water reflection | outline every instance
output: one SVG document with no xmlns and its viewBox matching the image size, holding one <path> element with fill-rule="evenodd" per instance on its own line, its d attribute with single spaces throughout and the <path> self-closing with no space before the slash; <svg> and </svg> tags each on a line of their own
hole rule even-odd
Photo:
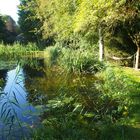
<svg viewBox="0 0 140 140">
<path fill-rule="evenodd" d="M 24 134 L 28 135 L 27 134 L 25 131 L 27 131 L 27 129 L 24 129 L 24 124 L 25 124 L 32 127 L 33 126 L 37 125 L 38 119 L 39 119 L 36 115 L 37 110 L 28 102 L 27 98 L 28 96 L 27 95 L 29 94 L 25 88 L 25 75 L 22 68 L 18 65 L 15 69 L 8 71 L 7 74 L 3 73 L 5 74 L 1 75 L 4 80 L 5 78 L 6 84 L 1 93 L 0 100 L 0 113 L 1 111 L 0 121 L 1 139 L 3 140 L 10 136 L 10 140 L 12 135 L 13 138 L 14 137 L 20 136 Z M 16 133 L 17 131 L 21 132 L 22 133 Z"/>
<path fill-rule="evenodd" d="M 5 70 L 0 70 L 0 79 L 4 79 L 5 80 L 8 70 L 4 69 Z"/>
<path fill-rule="evenodd" d="M 14 61 L 9 65 L 8 61 L 6 66 L 3 62 L 4 66 L 0 65 L 0 78 L 2 78 L 5 84 L 3 84 L 2 89 L 0 96 L 0 140 L 7 140 L 7 136 L 11 140 L 12 138 L 19 140 L 24 136 L 28 134 L 29 136 L 30 129 L 39 125 L 40 121 L 40 115 L 43 111 L 48 100 L 51 99 L 61 93 L 60 90 L 64 92 L 70 93 L 70 94 L 75 92 L 78 94 L 88 94 L 92 93 L 93 88 L 93 80 L 94 76 L 90 75 L 81 75 L 81 76 L 73 74 L 69 74 L 65 72 L 57 66 L 52 66 L 51 69 L 48 66 L 46 59 L 35 59 L 33 58 L 31 59 L 26 58 L 19 61 Z M 16 62 L 16 67 L 15 65 Z"/>
</svg>

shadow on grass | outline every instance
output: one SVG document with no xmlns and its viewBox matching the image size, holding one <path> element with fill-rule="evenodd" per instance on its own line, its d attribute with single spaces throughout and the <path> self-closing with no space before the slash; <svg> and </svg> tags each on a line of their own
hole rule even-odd
<svg viewBox="0 0 140 140">
<path fill-rule="evenodd" d="M 99 137 L 98 136 L 99 140 L 140 140 L 140 128 L 136 128 L 132 126 L 114 126 L 110 127 L 110 126 L 108 127 L 103 129 Z"/>
</svg>

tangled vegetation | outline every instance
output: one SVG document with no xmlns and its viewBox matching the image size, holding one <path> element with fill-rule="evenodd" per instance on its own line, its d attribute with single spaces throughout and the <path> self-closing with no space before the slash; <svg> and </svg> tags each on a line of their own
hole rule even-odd
<svg viewBox="0 0 140 140">
<path fill-rule="evenodd" d="M 85 91 L 80 93 L 75 90 L 75 93 L 71 93 L 69 90 L 61 88 L 59 96 L 53 99 L 48 101 L 47 105 L 48 107 L 45 113 L 43 114 L 42 119 L 43 126 L 37 130 L 34 131 L 34 134 L 32 139 L 37 140 L 45 139 L 47 140 L 54 139 L 59 140 L 59 139 L 63 140 L 67 139 L 70 140 L 75 139 L 73 140 L 85 139 L 83 140 L 104 139 L 113 139 L 120 140 L 124 138 L 124 137 L 128 138 L 126 134 L 125 135 L 119 130 L 122 129 L 122 132 L 129 119 L 129 114 L 131 110 L 132 103 L 131 102 L 130 95 L 132 91 L 130 89 L 130 84 L 134 83 L 123 73 L 123 72 L 116 68 L 108 67 L 103 73 L 98 75 L 102 79 L 96 80 L 98 81 L 93 82 L 92 89 L 88 90 L 86 87 L 82 90 Z M 112 128 L 117 134 L 110 133 Z"/>
<path fill-rule="evenodd" d="M 2 61 L 0 67 L 5 70 L 4 74 L 6 82 L 6 75 L 9 69 L 15 67 L 16 63 L 13 59 L 19 60 L 18 65 L 19 66 L 23 67 L 23 71 L 31 74 L 28 78 L 31 89 L 29 91 L 27 98 L 35 107 L 41 99 L 43 102 L 42 107 L 43 105 L 48 106 L 44 110 L 43 114 L 40 115 L 42 125 L 37 128 L 31 128 L 32 131 L 31 140 L 104 140 L 119 140 L 140 139 L 140 134 L 132 128 L 134 126 L 140 128 L 139 111 L 140 102 L 138 101 L 140 89 L 138 76 L 133 76 L 136 72 L 132 75 L 131 72 L 126 69 L 119 66 L 114 66 L 112 61 L 120 61 L 120 65 L 133 66 L 138 70 L 140 66 L 139 61 L 140 57 L 140 26 L 139 22 L 140 18 L 140 0 L 67 0 L 20 0 L 20 3 L 18 7 L 19 21 L 18 20 L 19 27 L 15 26 L 17 29 L 9 31 L 6 25 L 7 21 L 11 17 L 0 15 L 0 57 Z M 55 92 L 54 85 L 57 83 L 50 79 L 59 78 L 54 74 L 62 76 L 64 84 L 59 83 L 59 88 Z M 47 93 L 43 93 L 42 87 L 40 87 L 45 85 L 52 94 L 50 99 L 42 94 L 49 94 Z M 5 106 L 10 108 L 11 106 L 4 104 L 1 113 L 8 117 L 10 110 L 6 111 Z M 40 85 L 41 81 L 37 79 L 42 76 L 47 84 Z M 76 78 L 69 81 L 66 76 L 72 77 L 77 76 L 81 77 L 77 80 Z M 0 80 L 0 91 L 2 91 L 4 86 L 3 81 L 5 80 Z M 44 61 L 38 64 L 38 60 L 33 62 L 34 57 Z M 13 91 L 14 103 L 19 103 Z M 55 72 L 58 70 L 59 73 L 51 74 L 47 71 L 51 70 Z M 39 53 L 39 49 L 43 56 L 38 57 L 34 54 Z M 84 81 L 84 77 L 87 81 L 90 76 L 90 82 Z M 36 81 L 32 81 L 32 77 L 36 77 Z M 49 87 L 51 81 L 54 86 Z M 5 64 L 9 64 L 9 66 L 1 66 Z M 20 43 L 13 43 L 17 40 Z M 9 59 L 10 59 L 9 63 L 5 62 Z M 30 62 L 32 66 L 28 67 Z M 134 133 L 128 133 L 134 130 Z M 31 72 L 36 69 L 35 73 Z M 38 68 L 40 64 L 42 67 Z M 27 58 L 24 60 L 21 58 Z"/>
</svg>

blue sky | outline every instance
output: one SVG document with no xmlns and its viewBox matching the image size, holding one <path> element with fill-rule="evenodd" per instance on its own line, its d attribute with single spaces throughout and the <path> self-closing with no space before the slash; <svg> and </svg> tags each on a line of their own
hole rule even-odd
<svg viewBox="0 0 140 140">
<path fill-rule="evenodd" d="M 17 5 L 19 5 L 19 0 L 0 0 L 0 13 L 3 14 L 10 15 L 17 23 L 18 18 L 17 9 L 18 11 Z"/>
</svg>

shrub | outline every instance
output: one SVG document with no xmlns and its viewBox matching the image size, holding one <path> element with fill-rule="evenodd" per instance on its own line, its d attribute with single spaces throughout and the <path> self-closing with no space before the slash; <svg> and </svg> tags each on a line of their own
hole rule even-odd
<svg viewBox="0 0 140 140">
<path fill-rule="evenodd" d="M 98 60 L 97 58 L 91 50 L 79 49 L 75 50 L 62 48 L 62 53 L 59 60 L 59 64 L 67 70 L 67 71 L 72 72 L 95 72 L 101 69 L 102 65 L 101 64 Z"/>
</svg>

